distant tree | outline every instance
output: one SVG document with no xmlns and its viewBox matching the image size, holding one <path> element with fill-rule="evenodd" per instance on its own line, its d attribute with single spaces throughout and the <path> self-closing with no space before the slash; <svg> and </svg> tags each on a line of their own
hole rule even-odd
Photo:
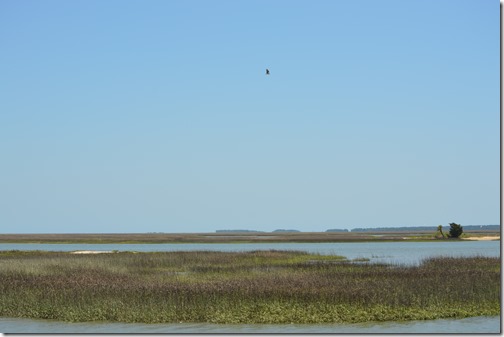
<svg viewBox="0 0 504 337">
<path fill-rule="evenodd" d="M 463 227 L 459 224 L 454 223 L 450 223 L 449 237 L 452 238 L 459 238 L 463 232 Z"/>
<path fill-rule="evenodd" d="M 440 234 L 444 239 L 445 237 L 445 236 L 442 229 L 442 225 L 439 225 L 437 228 L 438 233 L 440 233 Z"/>
</svg>

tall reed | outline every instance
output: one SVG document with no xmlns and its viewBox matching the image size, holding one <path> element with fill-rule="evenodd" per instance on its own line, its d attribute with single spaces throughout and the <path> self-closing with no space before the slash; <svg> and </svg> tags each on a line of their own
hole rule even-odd
<svg viewBox="0 0 504 337">
<path fill-rule="evenodd" d="M 201 251 L 197 252 L 123 253 L 91 255 L 47 252 L 0 252 L 0 316 L 44 318 L 72 321 L 173 322 L 258 323 L 292 323 L 351 322 L 424 319 L 500 314 L 500 259 L 479 257 L 471 258 L 433 258 L 416 267 L 352 263 L 339 256 L 326 256 L 290 251 L 261 251 L 233 253 Z"/>
</svg>

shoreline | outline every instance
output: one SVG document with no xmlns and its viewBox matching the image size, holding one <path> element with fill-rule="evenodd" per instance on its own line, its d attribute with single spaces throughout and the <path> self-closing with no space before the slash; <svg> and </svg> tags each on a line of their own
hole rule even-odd
<svg viewBox="0 0 504 337">
<path fill-rule="evenodd" d="M 500 236 L 483 236 L 481 237 L 474 237 L 462 238 L 462 240 L 475 241 L 500 241 Z"/>
</svg>

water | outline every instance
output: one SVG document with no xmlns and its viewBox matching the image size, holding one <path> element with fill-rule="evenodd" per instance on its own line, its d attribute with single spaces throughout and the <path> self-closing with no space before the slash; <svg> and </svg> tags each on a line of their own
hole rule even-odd
<svg viewBox="0 0 504 337">
<path fill-rule="evenodd" d="M 377 323 L 378 322 L 354 324 L 321 324 L 317 325 L 305 324 L 274 325 L 266 324 L 262 325 L 256 324 L 252 325 L 232 324 L 227 325 L 199 323 L 195 324 L 148 324 L 126 323 L 71 323 L 47 320 L 18 319 L 10 318 L 0 318 L 0 331 L 4 333 L 122 333 L 140 333 L 144 334 L 159 333 L 233 333 L 237 334 L 248 333 L 283 333 L 292 334 L 301 333 L 305 334 L 314 333 L 336 334 L 341 333 L 413 333 L 417 334 L 430 333 L 471 333 L 475 334 L 492 333 L 500 333 L 500 316 L 476 317 L 461 319 L 445 319 L 425 321 L 391 322 Z"/>
<path fill-rule="evenodd" d="M 0 244 L 0 250 L 32 250 L 55 251 L 68 251 L 87 250 L 110 251 L 114 250 L 125 251 L 151 252 L 156 251 L 191 251 L 198 250 L 221 251 L 246 251 L 275 249 L 280 250 L 299 250 L 327 255 L 341 255 L 351 259 L 367 258 L 372 262 L 379 262 L 415 265 L 420 263 L 423 259 L 436 256 L 479 256 L 500 257 L 500 241 L 433 241 L 431 242 L 367 242 L 345 243 L 245 243 L 219 244 L 215 243 L 207 244 L 95 244 Z"/>
</svg>

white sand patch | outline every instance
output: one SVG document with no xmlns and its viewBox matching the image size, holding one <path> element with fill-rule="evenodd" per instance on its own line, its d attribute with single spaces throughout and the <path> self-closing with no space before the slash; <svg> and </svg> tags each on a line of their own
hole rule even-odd
<svg viewBox="0 0 504 337">
<path fill-rule="evenodd" d="M 474 237 L 462 238 L 465 240 L 484 241 L 495 240 L 500 240 L 500 236 L 483 236 L 479 237 Z"/>
<path fill-rule="evenodd" d="M 70 253 L 73 254 L 96 254 L 109 253 L 113 253 L 113 251 L 95 251 L 87 250 L 85 251 L 75 251 Z"/>
</svg>

